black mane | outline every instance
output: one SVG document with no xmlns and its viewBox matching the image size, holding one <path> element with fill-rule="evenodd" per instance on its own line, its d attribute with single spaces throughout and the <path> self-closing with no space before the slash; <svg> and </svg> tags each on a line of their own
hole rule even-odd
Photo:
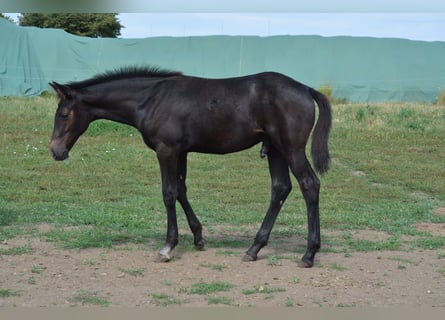
<svg viewBox="0 0 445 320">
<path fill-rule="evenodd" d="M 164 77 L 179 76 L 183 74 L 181 72 L 162 69 L 158 67 L 143 67 L 131 66 L 117 69 L 99 74 L 89 79 L 77 82 L 71 82 L 66 85 L 74 89 L 79 89 L 87 87 L 93 85 L 105 82 L 125 79 L 134 78 L 155 78 Z"/>
</svg>

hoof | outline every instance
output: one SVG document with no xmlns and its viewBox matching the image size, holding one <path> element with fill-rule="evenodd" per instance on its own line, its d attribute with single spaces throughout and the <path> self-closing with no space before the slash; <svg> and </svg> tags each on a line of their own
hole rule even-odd
<svg viewBox="0 0 445 320">
<path fill-rule="evenodd" d="M 302 260 L 298 263 L 298 267 L 303 268 L 311 268 L 313 265 L 313 261 L 311 260 L 302 258 Z"/>
<path fill-rule="evenodd" d="M 195 243 L 195 249 L 199 251 L 204 251 L 205 249 L 205 241 L 203 240 L 197 243 Z"/>
<path fill-rule="evenodd" d="M 159 253 L 156 259 L 156 263 L 157 262 L 165 263 L 170 261 L 171 259 L 170 255 L 169 254 L 165 254 Z"/>
<path fill-rule="evenodd" d="M 247 255 L 246 253 L 242 259 L 243 262 L 252 262 L 257 260 L 257 256 L 254 257 L 248 254 Z"/>
</svg>

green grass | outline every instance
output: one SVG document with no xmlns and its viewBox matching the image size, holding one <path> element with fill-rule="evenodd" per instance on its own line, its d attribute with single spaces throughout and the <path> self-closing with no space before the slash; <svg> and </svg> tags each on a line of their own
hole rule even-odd
<svg viewBox="0 0 445 320">
<path fill-rule="evenodd" d="M 202 279 L 198 282 L 193 284 L 190 290 L 189 291 L 190 294 L 207 295 L 212 293 L 229 291 L 235 286 L 227 282 L 223 282 L 215 281 L 208 283 L 202 280 Z"/>
<path fill-rule="evenodd" d="M 15 291 L 8 289 L 0 289 L 0 298 L 5 298 L 10 297 L 19 296 L 21 295 L 19 291 Z"/>
<path fill-rule="evenodd" d="M 401 240 L 397 237 L 392 237 L 387 240 L 381 241 L 373 241 L 364 239 L 360 239 L 350 240 L 347 243 L 347 247 L 355 251 L 362 252 L 370 251 L 391 250 L 395 251 L 401 249 Z"/>
<path fill-rule="evenodd" d="M 294 298 L 293 300 L 291 297 L 286 297 L 285 304 L 286 307 L 293 307 L 295 304 Z"/>
<path fill-rule="evenodd" d="M 161 293 L 163 294 L 152 294 L 152 301 L 155 305 L 165 307 L 175 305 L 180 305 L 187 302 L 187 300 L 182 300 L 178 298 L 165 294 Z"/>
<path fill-rule="evenodd" d="M 104 307 L 108 307 L 111 303 L 107 300 L 101 297 L 100 296 L 98 292 L 93 292 L 81 290 L 78 291 L 78 292 L 71 300 L 76 303 L 80 303 L 82 305 L 92 305 Z"/>
<path fill-rule="evenodd" d="M 437 99 L 437 105 L 441 106 L 445 106 L 445 90 L 441 90 L 443 91 L 440 91 Z"/>
<path fill-rule="evenodd" d="M 42 269 L 41 267 L 37 265 L 33 265 L 31 271 L 32 273 L 36 274 L 40 274 L 42 273 Z"/>
<path fill-rule="evenodd" d="M 119 270 L 129 275 L 134 277 L 143 276 L 143 272 L 147 269 L 143 268 L 137 268 L 131 269 L 133 268 L 125 269 L 121 268 Z"/>
<path fill-rule="evenodd" d="M 0 254 L 25 254 L 32 250 L 31 245 L 12 247 L 7 242 L 17 237 L 39 237 L 43 240 L 52 241 L 62 248 L 112 247 L 116 244 L 143 243 L 159 249 L 165 239 L 166 221 L 161 191 L 159 167 L 154 153 L 145 146 L 138 132 L 133 128 L 108 121 L 94 122 L 73 148 L 70 158 L 63 162 L 56 162 L 51 159 L 48 148 L 56 102 L 52 96 L 31 98 L 0 98 L 0 142 L 2 149 L 0 156 L 0 242 Z M 445 237 L 417 231 L 415 225 L 421 222 L 445 223 L 445 216 L 431 213 L 434 207 L 445 207 L 445 108 L 439 106 L 406 104 L 387 104 L 359 105 L 333 105 L 334 118 L 330 147 L 333 160 L 331 170 L 321 178 L 320 215 L 322 232 L 332 230 L 348 231 L 366 229 L 386 232 L 390 237 L 383 241 L 344 239 L 340 237 L 327 239 L 332 245 L 327 250 L 345 252 L 379 250 L 398 250 L 405 247 L 428 249 L 439 249 L 445 247 Z M 244 152 L 222 156 L 197 154 L 189 154 L 188 183 L 189 199 L 202 223 L 209 228 L 216 230 L 205 235 L 209 246 L 220 248 L 220 254 L 239 254 L 238 249 L 248 247 L 256 232 L 240 233 L 243 228 L 260 225 L 268 205 L 270 194 L 270 181 L 266 160 L 259 158 L 259 145 Z M 293 235 L 306 236 L 306 219 L 305 206 L 295 180 L 292 178 L 294 189 L 282 209 L 274 228 L 271 241 L 280 241 Z M 178 222 L 181 229 L 181 246 L 193 247 L 186 220 L 178 205 Z M 44 232 L 36 231 L 39 224 L 50 224 L 54 228 Z M 224 225 L 224 233 L 214 226 Z M 271 266 L 279 262 L 269 258 Z M 403 235 L 412 236 L 407 241 Z M 297 253 L 305 248 L 296 248 Z"/>
<path fill-rule="evenodd" d="M 257 285 L 252 289 L 243 289 L 242 292 L 245 295 L 262 294 L 266 295 L 265 299 L 270 299 L 274 298 L 275 293 L 279 292 L 283 292 L 287 291 L 283 288 L 275 287 L 271 287 L 264 285 Z"/>
<path fill-rule="evenodd" d="M 33 285 L 37 284 L 36 283 L 36 280 L 34 276 L 30 276 L 27 280 L 27 283 Z"/>
<path fill-rule="evenodd" d="M 281 265 L 281 261 L 283 258 L 283 257 L 275 255 L 269 255 L 267 258 L 267 264 L 271 266 L 279 266 Z"/>
<path fill-rule="evenodd" d="M 347 270 L 347 268 L 339 265 L 335 262 L 333 263 L 331 263 L 330 266 L 331 269 L 339 271 L 343 271 Z"/>
<path fill-rule="evenodd" d="M 33 250 L 30 244 L 28 242 L 28 244 L 21 246 L 16 246 L 8 248 L 5 249 L 0 247 L 0 255 L 20 255 L 28 253 L 31 253 Z"/>
<path fill-rule="evenodd" d="M 234 300 L 226 297 L 208 297 L 207 300 L 209 305 L 216 304 L 228 305 L 230 306 L 234 305 Z"/>
<path fill-rule="evenodd" d="M 389 257 L 388 259 L 393 261 L 397 261 L 401 263 L 410 264 L 418 265 L 420 263 L 412 260 L 399 257 L 395 256 L 396 257 Z"/>
<path fill-rule="evenodd" d="M 206 264 L 200 264 L 201 267 L 208 268 L 222 272 L 228 267 L 222 264 L 214 264 L 208 263 Z"/>
</svg>

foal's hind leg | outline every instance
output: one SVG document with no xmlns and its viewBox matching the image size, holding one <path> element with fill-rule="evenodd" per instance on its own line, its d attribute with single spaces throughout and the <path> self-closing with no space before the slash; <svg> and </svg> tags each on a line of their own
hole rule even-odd
<svg viewBox="0 0 445 320">
<path fill-rule="evenodd" d="M 308 161 L 304 149 L 292 154 L 289 160 L 289 164 L 292 171 L 298 181 L 307 206 L 308 226 L 308 241 L 306 254 L 302 257 L 302 267 L 313 267 L 314 259 L 316 253 L 319 249 L 321 244 L 320 235 L 319 210 L 319 195 L 320 183 Z"/>
<path fill-rule="evenodd" d="M 243 260 L 248 261 L 253 261 L 257 259 L 257 255 L 261 248 L 267 244 L 271 231 L 280 210 L 283 204 L 291 190 L 292 186 L 290 181 L 288 165 L 286 161 L 274 147 L 270 146 L 267 155 L 268 155 L 269 169 L 271 177 L 271 199 L 269 207 L 265 217 L 252 245 L 247 252 Z"/>
<path fill-rule="evenodd" d="M 187 190 L 185 180 L 186 182 L 187 168 L 187 153 L 182 153 L 179 158 L 178 169 L 178 200 L 185 213 L 191 230 L 194 236 L 194 243 L 197 250 L 204 250 L 205 242 L 202 236 L 202 226 L 199 220 L 195 214 L 187 198 Z"/>
</svg>

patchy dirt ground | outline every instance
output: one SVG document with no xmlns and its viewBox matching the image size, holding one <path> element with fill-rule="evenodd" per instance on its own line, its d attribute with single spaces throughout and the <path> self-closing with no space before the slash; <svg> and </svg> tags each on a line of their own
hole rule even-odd
<svg viewBox="0 0 445 320">
<path fill-rule="evenodd" d="M 440 250 L 425 250 L 354 252 L 348 255 L 341 253 L 319 252 L 314 268 L 303 269 L 296 266 L 302 254 L 292 252 L 292 247 L 305 245 L 304 239 L 298 238 L 292 239 L 278 249 L 271 244 L 260 252 L 259 260 L 255 262 L 241 262 L 245 248 L 209 248 L 202 252 L 196 252 L 183 243 L 176 249 L 174 260 L 168 263 L 155 263 L 157 252 L 151 248 L 133 245 L 104 249 L 64 250 L 37 238 L 29 240 L 14 240 L 3 247 L 17 245 L 21 241 L 30 241 L 33 252 L 29 254 L 0 256 L 0 306 L 77 306 L 90 305 L 115 306 L 207 306 L 211 305 L 315 307 L 322 306 L 392 306 L 397 305 L 445 307 L 445 257 Z M 363 239 L 378 239 L 386 235 L 365 230 L 357 235 Z M 443 225 L 433 225 L 435 232 L 444 233 Z M 422 223 L 420 229 L 429 227 Z"/>
</svg>

